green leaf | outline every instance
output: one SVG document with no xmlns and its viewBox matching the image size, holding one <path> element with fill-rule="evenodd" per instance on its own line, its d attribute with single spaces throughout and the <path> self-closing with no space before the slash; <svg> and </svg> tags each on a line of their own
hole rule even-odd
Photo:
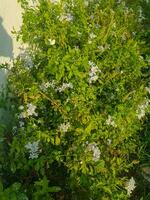
<svg viewBox="0 0 150 200">
<path fill-rule="evenodd" d="M 61 188 L 57 186 L 51 186 L 53 187 L 49 187 L 49 192 L 52 193 L 58 192 L 61 191 Z"/>
</svg>

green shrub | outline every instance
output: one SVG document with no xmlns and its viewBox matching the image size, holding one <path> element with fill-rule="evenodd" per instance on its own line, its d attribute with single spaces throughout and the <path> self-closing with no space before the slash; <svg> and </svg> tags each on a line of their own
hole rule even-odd
<svg viewBox="0 0 150 200">
<path fill-rule="evenodd" d="M 8 67 L 8 97 L 11 103 L 9 110 L 13 115 L 12 120 L 13 128 L 5 131 L 5 136 L 2 144 L 5 148 L 2 153 L 3 155 L 1 171 L 4 188 L 11 187 L 16 182 L 20 184 L 20 190 L 30 199 L 74 199 L 115 200 L 128 199 L 135 187 L 134 174 L 128 172 L 137 164 L 138 132 L 149 108 L 149 101 L 147 97 L 148 89 L 145 90 L 145 83 L 141 78 L 142 74 L 141 70 L 147 65 L 141 54 L 141 43 L 138 38 L 139 27 L 137 14 L 126 5 L 124 1 L 120 3 L 113 0 L 91 0 L 87 1 L 79 0 L 68 0 L 64 1 L 48 0 L 33 1 L 34 5 L 29 5 L 27 0 L 20 0 L 23 10 L 23 24 L 17 36 L 25 45 L 20 54 L 14 61 L 12 69 Z"/>
</svg>

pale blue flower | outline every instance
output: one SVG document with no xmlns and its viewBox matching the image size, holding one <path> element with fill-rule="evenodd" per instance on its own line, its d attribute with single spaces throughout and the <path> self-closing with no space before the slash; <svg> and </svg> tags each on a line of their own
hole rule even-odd
<svg viewBox="0 0 150 200">
<path fill-rule="evenodd" d="M 88 143 L 87 149 L 88 151 L 92 151 L 93 155 L 93 161 L 97 162 L 100 158 L 101 154 L 100 150 L 97 145 L 96 143 L 90 143 L 89 145 Z"/>
<path fill-rule="evenodd" d="M 97 81 L 99 77 L 98 76 L 97 74 L 101 72 L 101 70 L 97 67 L 99 66 L 95 66 L 97 65 L 92 61 L 90 61 L 88 62 L 91 68 L 90 67 L 89 78 L 89 82 L 90 84 Z"/>
<path fill-rule="evenodd" d="M 67 89 L 72 89 L 73 87 L 72 83 L 63 83 L 62 86 L 58 87 L 56 90 L 60 92 L 62 92 L 66 90 Z"/>
<path fill-rule="evenodd" d="M 34 67 L 33 66 L 33 62 L 31 57 L 27 49 L 23 49 L 22 47 L 20 54 L 18 56 L 24 63 L 25 67 L 30 68 Z"/>
<path fill-rule="evenodd" d="M 38 158 L 39 152 L 39 141 L 35 141 L 35 142 L 30 143 L 32 142 L 28 142 L 25 146 L 25 147 L 29 152 L 30 155 L 29 156 L 30 159 L 34 159 Z"/>
<path fill-rule="evenodd" d="M 69 21 L 73 21 L 73 16 L 69 13 L 67 14 L 61 15 L 59 19 L 61 22 L 66 21 L 71 22 Z"/>
</svg>

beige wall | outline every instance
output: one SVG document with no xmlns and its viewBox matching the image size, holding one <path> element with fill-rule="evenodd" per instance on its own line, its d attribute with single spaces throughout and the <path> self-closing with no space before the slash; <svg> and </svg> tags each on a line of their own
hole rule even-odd
<svg viewBox="0 0 150 200">
<path fill-rule="evenodd" d="M 13 29 L 14 27 L 17 31 L 18 30 L 21 24 L 21 9 L 18 3 L 17 4 L 17 0 L 0 0 L 0 63 L 4 63 L 4 62 L 8 61 L 19 52 L 18 48 L 19 46 L 20 45 L 16 42 L 15 37 L 11 32 Z M 5 81 L 5 72 L 1 70 L 0 71 L 0 88 Z"/>
</svg>

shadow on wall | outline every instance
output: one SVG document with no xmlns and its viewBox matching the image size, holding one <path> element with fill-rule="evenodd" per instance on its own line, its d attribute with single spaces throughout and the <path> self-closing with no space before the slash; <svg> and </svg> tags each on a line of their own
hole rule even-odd
<svg viewBox="0 0 150 200">
<path fill-rule="evenodd" d="M 3 21 L 2 17 L 0 17 L 0 57 L 7 57 L 11 59 L 13 58 L 13 43 L 11 38 L 5 29 L 2 23 Z"/>
<path fill-rule="evenodd" d="M 3 20 L 1 16 L 0 17 L 0 66 L 3 62 L 3 65 L 5 62 L 9 62 L 13 57 L 13 44 L 12 39 L 5 29 L 3 24 Z M 2 98 L 2 93 L 1 93 L 5 87 L 6 81 L 6 72 L 5 70 L 0 68 L 0 98 Z M 8 121 L 8 116 L 9 116 L 6 110 L 4 110 L 1 106 L 0 108 L 0 125 L 3 121 L 4 122 Z"/>
<path fill-rule="evenodd" d="M 9 60 L 13 58 L 13 44 L 12 39 L 5 29 L 3 25 L 3 20 L 1 16 L 0 17 L 0 64 L 4 63 L 5 62 L 9 62 Z M 0 91 L 2 88 L 2 86 L 4 86 L 6 82 L 6 75 L 4 70 L 0 69 Z"/>
</svg>

